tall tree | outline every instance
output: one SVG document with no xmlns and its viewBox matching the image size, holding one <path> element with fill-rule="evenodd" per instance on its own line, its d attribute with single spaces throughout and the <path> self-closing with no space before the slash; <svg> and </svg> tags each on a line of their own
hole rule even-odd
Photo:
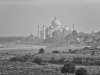
<svg viewBox="0 0 100 75">
<path fill-rule="evenodd" d="M 45 35 L 47 40 L 49 37 L 50 39 L 50 35 L 48 34 Z"/>
<path fill-rule="evenodd" d="M 71 34 L 72 34 L 74 41 L 75 41 L 75 43 L 78 36 L 78 32 L 77 34 L 76 30 L 73 30 Z"/>
<path fill-rule="evenodd" d="M 69 34 L 65 36 L 65 40 L 67 43 L 68 45 L 72 40 L 73 39 L 71 34 Z"/>
<path fill-rule="evenodd" d="M 62 32 L 58 30 L 57 30 L 53 32 L 52 33 L 52 37 L 53 37 L 55 42 L 57 43 L 61 43 L 63 41 L 63 37 L 62 39 L 63 35 Z"/>
</svg>

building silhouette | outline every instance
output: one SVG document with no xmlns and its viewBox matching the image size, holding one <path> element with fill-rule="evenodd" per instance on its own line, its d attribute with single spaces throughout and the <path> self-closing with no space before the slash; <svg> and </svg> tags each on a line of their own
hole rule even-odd
<svg viewBox="0 0 100 75">
<path fill-rule="evenodd" d="M 69 34 L 75 29 L 74 25 L 73 23 L 73 28 L 69 28 L 68 25 L 63 25 L 65 26 L 61 25 L 61 23 L 58 19 L 57 21 L 56 15 L 53 21 L 52 21 L 50 26 L 46 27 L 43 23 L 43 29 L 41 31 L 39 25 L 38 26 L 38 38 L 45 39 L 47 38 L 45 37 L 47 34 L 51 37 L 52 37 L 52 33 L 56 31 L 58 31 L 62 33 L 63 34 L 63 38 L 64 37 Z"/>
</svg>

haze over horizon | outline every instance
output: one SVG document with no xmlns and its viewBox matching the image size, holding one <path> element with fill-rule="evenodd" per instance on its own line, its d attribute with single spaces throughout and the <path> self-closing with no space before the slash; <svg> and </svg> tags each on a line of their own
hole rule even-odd
<svg viewBox="0 0 100 75">
<path fill-rule="evenodd" d="M 75 28 L 78 32 L 81 31 L 90 33 L 92 31 L 96 31 L 94 32 L 100 31 L 100 1 L 98 0 L 24 0 L 17 0 L 19 1 L 13 0 L 0 0 L 0 36 L 26 36 L 31 34 L 37 35 L 38 31 L 37 30 L 39 24 L 42 30 L 43 23 L 44 24 L 47 26 L 51 25 L 51 22 L 54 20 L 55 16 L 56 16 L 59 21 L 60 21 L 62 25 L 68 25 L 69 28 L 72 28 L 73 23 L 75 26 Z"/>
</svg>

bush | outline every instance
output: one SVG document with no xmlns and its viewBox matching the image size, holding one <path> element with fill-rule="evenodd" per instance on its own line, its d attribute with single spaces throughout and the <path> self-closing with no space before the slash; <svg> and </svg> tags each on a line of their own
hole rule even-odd
<svg viewBox="0 0 100 75">
<path fill-rule="evenodd" d="M 79 50 L 74 50 L 70 52 L 70 53 L 74 54 Z"/>
<path fill-rule="evenodd" d="M 75 70 L 76 68 L 74 64 L 70 62 L 66 63 L 61 69 L 61 73 L 69 73 L 67 74 L 71 73 L 75 73 Z"/>
<path fill-rule="evenodd" d="M 29 59 L 25 57 L 13 57 L 9 59 L 9 61 L 14 62 L 16 61 L 25 62 Z"/>
<path fill-rule="evenodd" d="M 72 49 L 68 49 L 68 52 L 71 53 Z"/>
<path fill-rule="evenodd" d="M 8 60 L 10 61 L 12 62 L 13 61 L 20 61 L 20 58 L 18 57 L 13 57 Z"/>
<path fill-rule="evenodd" d="M 76 71 L 75 75 L 89 75 L 87 70 L 84 68 L 80 68 Z"/>
<path fill-rule="evenodd" d="M 36 57 L 38 58 L 35 58 L 33 62 L 40 65 L 42 62 L 43 61 L 42 58 Z"/>
<path fill-rule="evenodd" d="M 83 50 L 87 50 L 91 48 L 88 47 L 84 47 Z"/>
<path fill-rule="evenodd" d="M 52 51 L 52 53 L 61 53 L 58 51 Z"/>
<path fill-rule="evenodd" d="M 46 51 L 42 48 L 40 49 L 39 50 L 38 54 L 41 54 L 45 52 Z"/>
<path fill-rule="evenodd" d="M 61 69 L 61 73 L 67 73 L 68 71 L 67 70 L 69 69 L 63 66 Z"/>
</svg>

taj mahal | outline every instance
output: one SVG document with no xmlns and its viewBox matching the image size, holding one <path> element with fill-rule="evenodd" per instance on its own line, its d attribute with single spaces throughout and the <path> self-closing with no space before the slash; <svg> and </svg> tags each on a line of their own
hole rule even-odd
<svg viewBox="0 0 100 75">
<path fill-rule="evenodd" d="M 46 27 L 44 23 L 43 25 L 43 29 L 41 30 L 40 31 L 40 26 L 38 24 L 38 38 L 45 39 L 46 39 L 46 37 L 47 33 L 50 37 L 52 37 L 52 33 L 56 31 L 58 31 L 62 33 L 64 37 L 69 34 L 74 30 L 74 25 L 74 23 L 72 28 L 69 28 L 66 24 L 65 26 L 61 25 L 61 22 L 60 21 L 56 19 L 56 16 L 55 17 L 55 19 L 52 21 L 50 26 Z"/>
</svg>

